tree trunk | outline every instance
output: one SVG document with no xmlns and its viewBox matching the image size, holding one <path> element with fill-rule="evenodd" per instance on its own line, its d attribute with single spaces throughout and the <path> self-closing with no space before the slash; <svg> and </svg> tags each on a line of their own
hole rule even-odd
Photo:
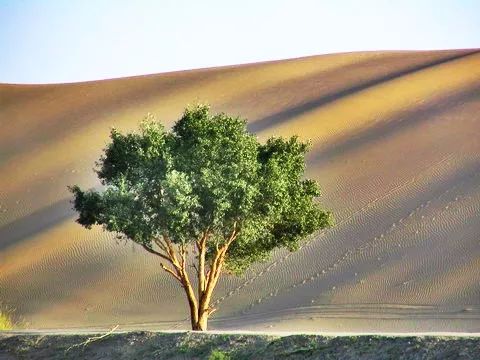
<svg viewBox="0 0 480 360">
<path fill-rule="evenodd" d="M 196 305 L 196 304 L 189 300 L 190 315 L 191 325 L 193 330 L 195 330 L 196 325 L 198 322 L 198 309 Z"/>
<path fill-rule="evenodd" d="M 187 270 L 187 250 L 185 244 L 180 244 L 178 249 L 176 250 L 173 243 L 165 233 L 161 239 L 154 239 L 154 241 L 164 253 L 155 250 L 147 245 L 142 246 L 148 251 L 168 261 L 173 267 L 173 269 L 161 263 L 162 268 L 180 282 L 185 291 L 186 296 L 188 300 L 192 330 L 203 331 L 207 331 L 208 317 L 216 310 L 210 307 L 211 297 L 220 276 L 228 248 L 237 235 L 235 221 L 233 230 L 230 237 L 222 247 L 217 246 L 215 255 L 207 272 L 205 268 L 206 252 L 207 249 L 206 244 L 209 234 L 208 229 L 204 233 L 201 239 L 196 241 L 196 245 L 198 252 L 198 267 L 196 267 L 198 278 L 198 292 L 196 296 L 192 287 Z M 179 257 L 175 254 L 178 250 Z"/>
<path fill-rule="evenodd" d="M 201 314 L 198 314 L 198 321 L 192 326 L 192 330 L 199 331 L 205 331 L 207 330 L 208 320 L 208 311 L 206 311 Z"/>
</svg>

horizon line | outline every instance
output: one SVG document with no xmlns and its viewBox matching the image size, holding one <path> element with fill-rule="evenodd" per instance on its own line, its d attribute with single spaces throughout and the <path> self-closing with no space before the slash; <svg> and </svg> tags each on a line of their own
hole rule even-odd
<svg viewBox="0 0 480 360">
<path fill-rule="evenodd" d="M 209 66 L 194 68 L 174 70 L 159 72 L 112 77 L 103 78 L 88 80 L 57 82 L 41 82 L 37 83 L 33 82 L 0 82 L 0 86 L 37 86 L 68 85 L 94 83 L 125 79 L 130 79 L 151 76 L 155 76 L 175 74 L 197 71 L 207 71 L 217 69 L 223 69 L 228 68 L 249 66 L 287 61 L 291 61 L 316 57 L 334 55 L 361 53 L 371 53 L 376 52 L 380 53 L 395 52 L 430 52 L 457 51 L 480 50 L 480 47 L 470 47 L 466 48 L 419 49 L 404 49 L 370 50 L 331 52 L 307 55 L 298 56 L 286 58 L 255 61 L 241 63 L 220 65 L 216 66 Z"/>
</svg>

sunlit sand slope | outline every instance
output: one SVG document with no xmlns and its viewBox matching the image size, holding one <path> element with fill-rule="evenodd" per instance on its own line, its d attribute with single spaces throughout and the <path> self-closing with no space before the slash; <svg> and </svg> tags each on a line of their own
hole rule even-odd
<svg viewBox="0 0 480 360">
<path fill-rule="evenodd" d="M 74 222 L 67 185 L 77 183 L 86 188 L 99 185 L 91 168 L 106 143 L 110 126 L 131 131 L 149 111 L 170 126 L 187 104 L 202 101 L 211 103 L 215 111 L 223 111 L 249 118 L 249 127 L 263 140 L 272 135 L 296 135 L 313 141 L 313 151 L 309 154 L 307 175 L 318 180 L 323 188 L 322 203 L 336 214 L 336 226 L 309 239 L 296 254 L 280 250 L 266 263 L 258 265 L 239 278 L 225 276 L 218 287 L 216 303 L 220 309 L 212 319 L 211 327 L 304 330 L 480 331 L 480 52 L 473 50 L 423 52 L 371 52 L 328 55 L 282 61 L 73 84 L 47 85 L 0 85 L 0 301 L 16 309 L 16 313 L 32 328 L 106 326 L 120 324 L 124 327 L 188 328 L 185 302 L 180 288 L 160 269 L 157 259 L 131 243 L 118 243 L 113 236 L 98 229 L 87 231 Z"/>
</svg>

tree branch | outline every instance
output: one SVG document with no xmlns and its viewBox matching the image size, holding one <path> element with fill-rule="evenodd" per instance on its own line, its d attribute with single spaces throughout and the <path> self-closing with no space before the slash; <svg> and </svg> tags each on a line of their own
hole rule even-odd
<svg viewBox="0 0 480 360">
<path fill-rule="evenodd" d="M 228 248 L 233 241 L 234 241 L 238 234 L 237 229 L 237 221 L 234 222 L 234 223 L 232 232 L 230 237 L 226 244 L 226 249 L 228 249 Z"/>
<path fill-rule="evenodd" d="M 199 275 L 199 270 L 195 263 L 194 263 L 190 266 L 192 266 L 197 274 L 198 277 Z"/>
<path fill-rule="evenodd" d="M 167 250 L 168 253 L 171 259 L 172 264 L 179 270 L 181 269 L 181 266 L 175 253 L 175 249 L 173 243 L 170 239 L 166 233 L 164 233 L 163 236 L 163 238 L 166 244 Z"/>
<path fill-rule="evenodd" d="M 180 262 L 181 268 L 183 272 L 186 272 L 186 251 L 185 246 L 186 245 L 182 244 L 180 246 Z"/>
<path fill-rule="evenodd" d="M 213 260 L 212 259 L 212 264 L 210 267 L 210 272 L 207 281 L 210 282 L 210 278 L 217 275 L 218 271 L 219 264 L 224 260 L 226 253 L 228 249 L 231 244 L 236 238 L 238 234 L 237 229 L 237 222 L 235 221 L 233 225 L 233 229 L 231 234 L 229 238 L 224 244 L 223 246 L 219 248 L 217 244 L 216 249 L 216 253 Z"/>
<path fill-rule="evenodd" d="M 158 247 L 159 245 L 159 248 L 167 253 L 168 253 L 167 247 L 162 243 L 160 239 L 156 238 L 153 239 L 153 240 L 157 245 Z"/>
<path fill-rule="evenodd" d="M 206 248 L 206 244 L 209 234 L 208 227 L 202 235 L 200 241 L 196 241 L 199 254 L 198 263 L 199 261 L 198 274 L 198 295 L 199 299 L 203 296 L 205 288 L 205 264 Z"/>
<path fill-rule="evenodd" d="M 217 312 L 217 308 L 209 308 L 208 313 L 209 316 L 215 312 L 216 310 Z"/>
<path fill-rule="evenodd" d="M 155 239 L 160 248 L 164 248 L 168 256 L 167 258 L 174 268 L 174 270 L 168 268 L 163 264 L 161 264 L 162 268 L 176 278 L 182 285 L 185 291 L 188 301 L 191 313 L 192 326 L 198 319 L 198 303 L 186 270 L 186 250 L 183 244 L 179 248 L 180 262 L 179 262 L 176 252 L 175 246 L 166 233 L 164 233 L 162 238 L 166 244 L 162 243 L 160 239 Z"/>
<path fill-rule="evenodd" d="M 174 277 L 181 283 L 183 284 L 183 282 L 181 278 L 176 272 L 171 269 L 167 267 L 162 263 L 160 264 L 162 268 L 162 269 L 169 273 Z"/>
<path fill-rule="evenodd" d="M 204 295 L 201 300 L 200 307 L 200 311 L 208 311 L 212 293 L 218 281 L 225 259 L 227 251 L 232 242 L 235 240 L 238 234 L 237 229 L 237 222 L 235 221 L 233 225 L 233 229 L 231 234 L 227 241 L 219 248 L 217 243 L 216 251 L 215 255 L 213 259 L 209 270 L 207 273 L 206 286 L 204 291 Z"/>
<path fill-rule="evenodd" d="M 156 251 L 147 245 L 145 244 L 141 244 L 142 247 L 149 252 L 162 258 L 171 262 L 171 259 L 167 256 L 161 253 Z"/>
</svg>

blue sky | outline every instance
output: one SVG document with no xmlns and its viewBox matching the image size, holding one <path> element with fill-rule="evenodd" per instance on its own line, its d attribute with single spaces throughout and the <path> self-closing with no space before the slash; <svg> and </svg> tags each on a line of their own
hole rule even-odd
<svg viewBox="0 0 480 360">
<path fill-rule="evenodd" d="M 0 0 L 0 82 L 17 83 L 49 83 L 82 81 L 259 61 L 347 51 L 401 49 L 439 49 L 480 47 L 480 0 L 292 0 L 241 0 L 237 1 L 219 0 L 160 0 L 156 1 L 92 0 L 77 1 L 31 0 Z"/>
</svg>

